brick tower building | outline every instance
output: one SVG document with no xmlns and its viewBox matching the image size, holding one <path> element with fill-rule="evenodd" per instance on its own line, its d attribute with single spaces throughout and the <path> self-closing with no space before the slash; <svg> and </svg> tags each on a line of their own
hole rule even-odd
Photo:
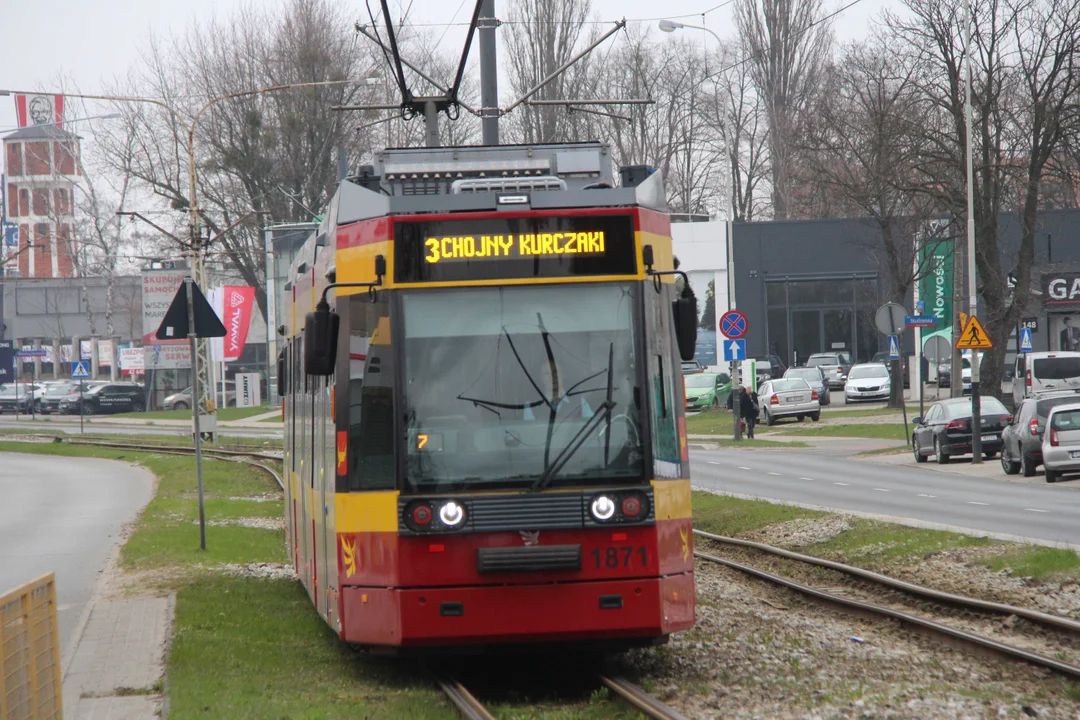
<svg viewBox="0 0 1080 720">
<path fill-rule="evenodd" d="M 5 183 L 4 191 L 6 220 L 19 226 L 18 246 L 5 244 L 3 260 L 4 275 L 12 275 L 16 270 L 21 277 L 44 278 L 73 277 L 76 273 L 74 259 L 75 245 L 73 192 L 80 173 L 77 161 L 79 138 L 54 124 L 26 126 L 4 137 Z"/>
</svg>

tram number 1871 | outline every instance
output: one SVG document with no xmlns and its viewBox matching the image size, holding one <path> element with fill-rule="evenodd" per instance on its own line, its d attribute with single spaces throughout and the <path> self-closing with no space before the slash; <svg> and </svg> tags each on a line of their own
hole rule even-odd
<svg viewBox="0 0 1080 720">
<path fill-rule="evenodd" d="M 602 568 L 615 569 L 620 567 L 629 568 L 639 560 L 642 568 L 647 567 L 647 556 L 646 547 L 622 546 L 618 547 L 610 546 L 602 549 L 598 548 L 592 550 L 591 554 L 595 562 L 596 569 Z"/>
</svg>

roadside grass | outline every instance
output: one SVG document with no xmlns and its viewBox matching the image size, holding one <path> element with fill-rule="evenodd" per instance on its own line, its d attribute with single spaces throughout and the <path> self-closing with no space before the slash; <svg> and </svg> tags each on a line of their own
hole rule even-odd
<svg viewBox="0 0 1080 720">
<path fill-rule="evenodd" d="M 150 420 L 191 420 L 192 414 L 190 409 L 183 410 L 169 410 L 138 412 L 118 413 L 102 417 L 98 419 L 113 418 L 126 418 Z M 226 407 L 217 409 L 217 415 L 218 421 L 224 422 L 243 419 L 272 411 L 275 408 L 268 406 L 262 406 L 253 408 Z"/>
<path fill-rule="evenodd" d="M 823 437 L 849 437 L 881 439 L 906 440 L 905 427 L 901 422 L 886 424 L 851 424 L 829 425 L 808 425 L 804 423 L 792 424 L 786 423 L 774 426 L 773 430 L 778 432 L 789 433 L 793 435 Z"/>
<path fill-rule="evenodd" d="M 950 548 L 981 547 L 996 544 L 992 540 L 943 531 L 917 528 L 883 522 L 858 519 L 854 527 L 840 533 L 830 540 L 806 546 L 803 550 L 810 554 L 826 557 L 837 557 L 848 563 L 868 568 L 883 567 L 907 563 Z"/>
<path fill-rule="evenodd" d="M 754 438 L 753 439 L 745 438 L 737 442 L 731 437 L 725 438 L 714 438 L 707 441 L 710 444 L 715 444 L 722 448 L 744 448 L 769 447 L 808 448 L 810 444 L 800 441 L 785 441 Z"/>
<path fill-rule="evenodd" d="M 906 445 L 902 445 L 900 446 L 881 448 L 855 453 L 854 457 L 889 455 L 897 455 L 906 454 L 912 452 L 910 446 Z"/>
<path fill-rule="evenodd" d="M 981 562 L 995 572 L 1000 572 L 1006 568 L 1011 569 L 1013 575 L 1042 579 L 1058 576 L 1075 578 L 1080 575 L 1080 558 L 1075 551 L 1067 548 L 1054 548 L 1038 546 L 1020 546 L 1016 550 L 1000 555 L 982 559 Z"/>
<path fill-rule="evenodd" d="M 831 406 L 826 406 L 822 408 L 822 418 L 827 419 L 853 417 L 897 416 L 902 417 L 900 409 L 892 409 L 882 406 L 853 409 L 845 405 L 833 410 Z M 913 412 L 917 414 L 918 410 L 918 404 L 906 407 L 910 418 Z"/>
<path fill-rule="evenodd" d="M 732 536 L 760 529 L 768 525 L 803 518 L 815 519 L 826 517 L 829 513 L 755 500 L 748 500 L 701 491 L 693 491 L 692 496 L 692 509 L 694 525 L 696 529 L 720 535 Z"/>
</svg>

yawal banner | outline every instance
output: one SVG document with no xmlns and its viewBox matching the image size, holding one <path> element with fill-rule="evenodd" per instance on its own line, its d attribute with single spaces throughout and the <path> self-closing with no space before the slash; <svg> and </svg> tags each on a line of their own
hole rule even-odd
<svg viewBox="0 0 1080 720">
<path fill-rule="evenodd" d="M 238 361 L 244 349 L 249 330 L 255 299 L 255 288 L 248 286 L 225 286 L 211 291 L 210 302 L 221 318 L 227 332 L 226 336 L 213 342 L 213 350 L 214 360 L 228 362 Z"/>
<path fill-rule="evenodd" d="M 15 94 L 17 117 L 17 123 L 19 128 L 36 125 L 46 125 L 52 123 L 59 123 L 63 121 L 64 95 L 32 94 Z"/>
</svg>

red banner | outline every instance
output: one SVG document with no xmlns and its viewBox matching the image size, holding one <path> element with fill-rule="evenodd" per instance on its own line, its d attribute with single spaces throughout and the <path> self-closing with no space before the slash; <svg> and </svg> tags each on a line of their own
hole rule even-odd
<svg viewBox="0 0 1080 720">
<path fill-rule="evenodd" d="M 23 128 L 28 126 L 43 125 L 63 122 L 64 95 L 30 94 L 15 94 L 18 127 Z"/>
<path fill-rule="evenodd" d="M 227 330 L 226 336 L 223 340 L 224 348 L 224 361 L 229 362 L 237 360 L 242 353 L 247 339 L 255 297 L 255 288 L 248 286 L 225 286 L 223 290 L 223 321 Z"/>
</svg>

